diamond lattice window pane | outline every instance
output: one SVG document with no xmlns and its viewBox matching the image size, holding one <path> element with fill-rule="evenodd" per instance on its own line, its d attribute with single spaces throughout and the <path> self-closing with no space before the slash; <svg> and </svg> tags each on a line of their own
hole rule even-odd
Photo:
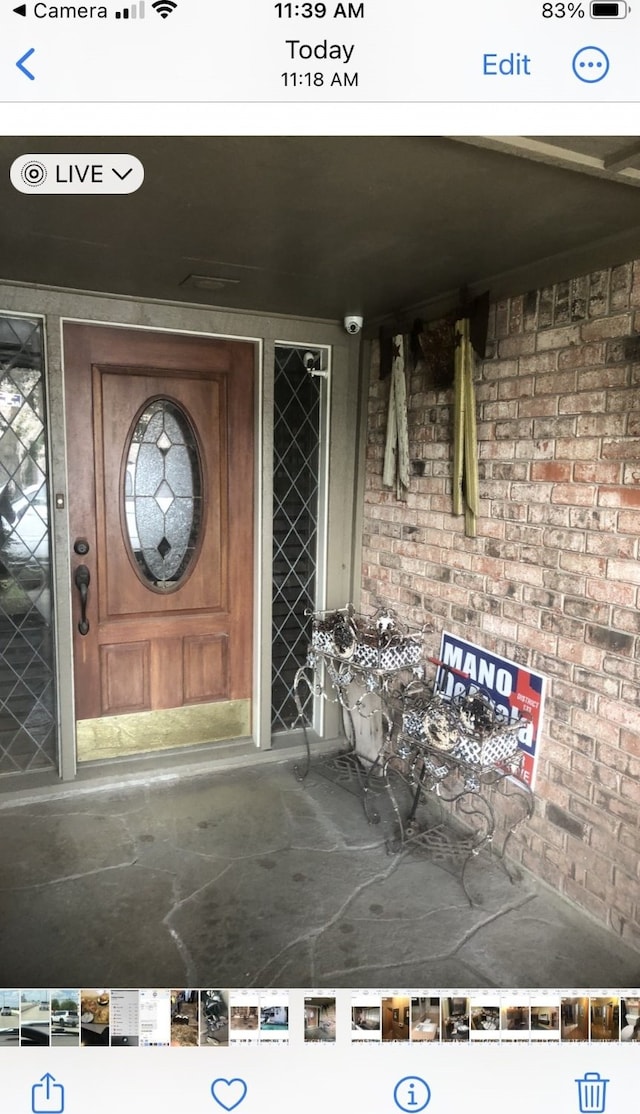
<svg viewBox="0 0 640 1114">
<path fill-rule="evenodd" d="M 56 718 L 51 593 L 45 403 L 41 324 L 37 321 L 0 315 L 0 775 L 56 767 Z"/>
<path fill-rule="evenodd" d="M 292 692 L 296 672 L 304 663 L 310 635 L 310 621 L 305 612 L 314 609 L 316 596 L 317 532 L 319 490 L 319 469 L 321 378 L 310 376 L 304 365 L 305 350 L 277 345 L 274 387 L 273 569 L 272 630 L 272 729 L 278 731 L 290 728 L 296 720 L 297 711 Z M 307 719 L 311 721 L 312 699 L 309 694 L 303 708 Z"/>
</svg>

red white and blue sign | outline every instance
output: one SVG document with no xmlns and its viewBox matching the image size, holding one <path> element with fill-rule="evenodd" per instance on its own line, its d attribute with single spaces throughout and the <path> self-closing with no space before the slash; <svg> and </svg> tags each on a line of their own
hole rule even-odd
<svg viewBox="0 0 640 1114">
<path fill-rule="evenodd" d="M 490 652 L 483 648 L 449 633 L 443 631 L 440 652 L 440 661 L 449 669 L 439 667 L 434 686 L 449 698 L 465 691 L 471 682 L 482 689 L 495 703 L 497 713 L 511 724 L 523 720 L 518 736 L 518 745 L 524 756 L 519 776 L 532 790 L 535 786 L 538 746 L 541 732 L 545 690 L 545 678 L 540 674 Z"/>
</svg>

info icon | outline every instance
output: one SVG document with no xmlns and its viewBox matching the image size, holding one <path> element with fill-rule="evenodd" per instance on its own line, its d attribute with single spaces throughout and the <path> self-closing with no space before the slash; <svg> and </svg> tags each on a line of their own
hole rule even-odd
<svg viewBox="0 0 640 1114">
<path fill-rule="evenodd" d="M 393 1093 L 396 1106 L 406 1114 L 417 1114 L 428 1106 L 431 1098 L 431 1091 L 425 1080 L 417 1076 L 405 1076 L 396 1085 Z"/>
</svg>

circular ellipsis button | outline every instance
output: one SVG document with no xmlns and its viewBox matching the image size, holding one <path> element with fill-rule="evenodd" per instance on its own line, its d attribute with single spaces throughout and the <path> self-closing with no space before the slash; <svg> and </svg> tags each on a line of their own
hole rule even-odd
<svg viewBox="0 0 640 1114">
<path fill-rule="evenodd" d="M 144 180 L 144 167 L 138 158 L 129 154 L 88 154 L 84 153 L 32 153 L 24 154 L 15 159 L 10 168 L 10 180 L 15 189 L 22 193 L 63 194 L 128 194 L 140 189 Z"/>
<path fill-rule="evenodd" d="M 592 84 L 601 81 L 609 73 L 610 63 L 608 55 L 600 48 L 593 46 L 587 46 L 577 51 L 572 60 L 572 66 L 575 76 L 583 82 Z"/>
</svg>

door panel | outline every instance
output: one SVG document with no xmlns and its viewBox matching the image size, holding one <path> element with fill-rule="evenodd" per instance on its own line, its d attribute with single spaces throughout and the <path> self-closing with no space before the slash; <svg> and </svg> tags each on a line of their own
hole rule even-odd
<svg viewBox="0 0 640 1114">
<path fill-rule="evenodd" d="M 228 520 L 227 493 L 228 486 L 226 430 L 229 419 L 224 378 L 195 379 L 187 375 L 180 380 L 152 375 L 132 375 L 130 369 L 120 369 L 118 373 L 94 366 L 94 399 L 98 402 L 94 412 L 98 545 L 105 562 L 104 592 L 100 599 L 100 620 L 144 612 L 158 615 L 190 609 L 228 611 L 227 524 Z M 172 401 L 178 402 L 198 432 L 204 474 L 204 506 L 201 527 L 201 552 L 189 576 L 177 592 L 151 592 L 148 584 L 138 575 L 131 575 L 132 564 L 127 545 L 109 545 L 111 539 L 126 535 L 125 508 L 122 496 L 124 451 L 132 432 L 136 417 L 150 398 L 166 398 L 169 387 Z"/>
<path fill-rule="evenodd" d="M 136 643 L 108 644 L 99 646 L 100 669 L 102 692 L 102 713 L 108 715 L 125 710 L 133 712 L 147 710 L 150 706 L 150 641 Z"/>
<path fill-rule="evenodd" d="M 83 538 L 89 545 L 88 554 L 73 555 L 72 575 L 79 564 L 86 564 L 90 574 L 87 604 L 88 634 L 79 632 L 80 598 L 74 585 L 74 662 L 77 718 L 86 720 L 224 701 L 248 701 L 251 695 L 253 556 L 253 392 L 254 346 L 248 343 L 67 323 L 64 328 L 65 379 L 69 469 L 69 516 L 72 542 Z M 146 425 L 139 418 L 155 412 L 157 400 L 169 400 L 168 415 L 179 413 L 192 434 L 202 482 L 202 500 L 174 501 L 175 475 L 162 461 L 170 452 L 160 440 L 144 450 L 161 471 L 150 481 L 141 465 L 143 499 L 136 505 L 131 494 L 138 472 L 135 464 Z M 150 573 L 143 559 L 136 524 L 136 506 L 146 508 L 166 527 L 152 567 L 160 565 L 171 548 L 169 523 L 178 521 L 187 504 L 200 521 L 199 536 L 184 574 Z"/>
<path fill-rule="evenodd" d="M 222 699 L 228 690 L 228 636 L 223 635 L 205 635 L 188 637 L 183 640 L 183 662 L 185 703 L 197 703 L 208 700 Z"/>
</svg>

